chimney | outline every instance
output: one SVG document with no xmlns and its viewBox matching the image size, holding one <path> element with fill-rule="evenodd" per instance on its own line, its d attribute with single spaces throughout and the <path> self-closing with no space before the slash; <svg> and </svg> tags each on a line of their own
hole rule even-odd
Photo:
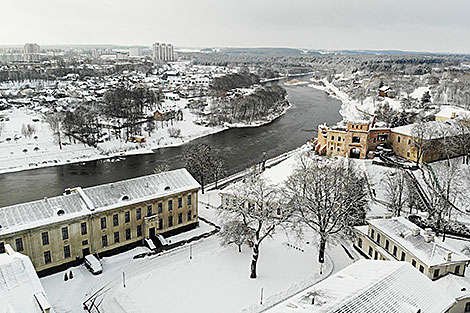
<svg viewBox="0 0 470 313">
<path fill-rule="evenodd" d="M 425 231 L 425 241 L 426 243 L 433 242 L 434 240 L 434 235 L 431 228 L 426 228 Z"/>
<path fill-rule="evenodd" d="M 418 236 L 420 233 L 420 228 L 417 228 L 413 229 L 413 233 L 412 231 L 413 236 Z"/>
<path fill-rule="evenodd" d="M 384 219 L 391 219 L 392 218 L 392 214 L 388 212 L 387 212 L 385 213 L 384 214 Z"/>
</svg>

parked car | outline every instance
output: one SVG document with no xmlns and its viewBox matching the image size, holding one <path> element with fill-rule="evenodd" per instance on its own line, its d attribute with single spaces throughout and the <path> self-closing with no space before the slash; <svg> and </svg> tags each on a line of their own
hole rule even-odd
<svg viewBox="0 0 470 313">
<path fill-rule="evenodd" d="M 84 261 L 85 265 L 88 269 L 93 275 L 97 275 L 102 273 L 102 266 L 100 262 L 95 256 L 90 254 L 85 256 Z"/>
</svg>

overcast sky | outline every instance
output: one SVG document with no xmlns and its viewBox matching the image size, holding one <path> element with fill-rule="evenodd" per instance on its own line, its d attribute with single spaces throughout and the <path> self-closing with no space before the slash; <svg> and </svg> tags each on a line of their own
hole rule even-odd
<svg viewBox="0 0 470 313">
<path fill-rule="evenodd" d="M 422 51 L 470 53 L 470 0 L 250 0 L 37 0 L 2 0 L 0 23 L 0 45 L 17 44 L 36 42 L 41 45 L 54 44 L 95 44 L 102 43 L 126 45 L 150 45 L 154 42 L 169 42 L 177 46 L 194 47 L 288 47 L 322 49 L 392 49 Z"/>
</svg>

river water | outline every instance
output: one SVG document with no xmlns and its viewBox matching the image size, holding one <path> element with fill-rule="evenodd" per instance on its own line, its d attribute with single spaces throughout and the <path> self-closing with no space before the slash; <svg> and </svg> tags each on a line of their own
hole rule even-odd
<svg viewBox="0 0 470 313">
<path fill-rule="evenodd" d="M 294 149 L 302 145 L 317 134 L 317 126 L 322 123 L 333 124 L 341 120 L 339 110 L 341 105 L 340 101 L 328 97 L 325 92 L 317 90 L 306 85 L 296 86 L 285 86 L 292 107 L 282 116 L 271 123 L 263 126 L 250 128 L 234 128 L 194 140 L 182 146 L 158 149 L 152 154 L 148 154 L 129 156 L 118 161 L 100 160 L 4 174 L 0 174 L 0 207 L 59 195 L 63 193 L 64 189 L 77 186 L 86 187 L 151 174 L 156 165 L 162 162 L 168 163 L 171 168 L 183 167 L 181 155 L 188 144 L 205 143 L 210 145 L 215 150 L 221 153 L 226 163 L 227 175 L 235 173 L 262 161 L 263 151 L 268 159 Z M 298 77 L 299 81 L 310 77 Z"/>
</svg>

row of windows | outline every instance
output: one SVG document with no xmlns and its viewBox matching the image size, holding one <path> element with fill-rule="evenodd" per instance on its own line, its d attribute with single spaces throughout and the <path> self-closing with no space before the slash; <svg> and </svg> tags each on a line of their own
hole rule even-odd
<svg viewBox="0 0 470 313">
<path fill-rule="evenodd" d="M 108 246 L 108 237 L 107 235 L 103 235 L 102 238 L 102 247 L 104 248 Z M 114 244 L 116 244 L 120 243 L 120 232 L 114 232 Z M 131 240 L 131 229 L 129 228 L 128 227 L 125 231 L 125 240 Z M 142 235 L 142 225 L 138 225 L 137 228 L 136 235 L 137 237 L 141 237 Z"/>
<path fill-rule="evenodd" d="M 52 263 L 51 253 L 48 249 L 48 251 L 44 251 L 44 264 L 47 264 L 45 265 Z M 71 252 L 70 247 L 71 246 L 67 245 L 63 247 L 64 259 L 70 258 L 71 256 Z"/>
</svg>

